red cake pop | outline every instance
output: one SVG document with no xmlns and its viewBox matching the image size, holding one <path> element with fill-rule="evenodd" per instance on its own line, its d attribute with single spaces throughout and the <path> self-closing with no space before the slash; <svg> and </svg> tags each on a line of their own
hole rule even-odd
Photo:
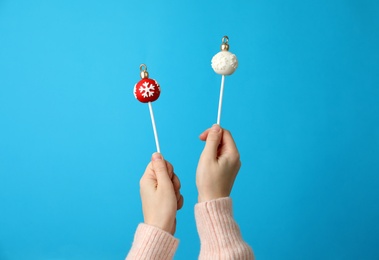
<svg viewBox="0 0 379 260">
<path fill-rule="evenodd" d="M 160 152 L 160 149 L 158 137 L 152 106 L 152 102 L 158 99 L 160 95 L 160 87 L 158 83 L 153 79 L 149 79 L 148 77 L 149 75 L 147 71 L 147 67 L 145 64 L 141 64 L 140 67 L 140 75 L 142 79 L 137 83 L 135 84 L 134 89 L 134 95 L 136 99 L 143 103 L 148 103 L 153 129 L 156 144 L 157 152 Z"/>
<path fill-rule="evenodd" d="M 134 89 L 134 95 L 140 102 L 145 103 L 156 101 L 159 98 L 160 94 L 160 87 L 157 81 L 153 79 L 148 78 L 149 74 L 148 74 L 146 65 L 141 63 L 140 68 L 141 72 L 140 75 L 142 79 L 137 83 L 135 84 Z"/>
</svg>

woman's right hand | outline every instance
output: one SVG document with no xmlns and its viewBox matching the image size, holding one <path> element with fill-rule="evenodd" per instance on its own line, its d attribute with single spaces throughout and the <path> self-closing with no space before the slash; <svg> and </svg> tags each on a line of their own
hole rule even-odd
<svg viewBox="0 0 379 260">
<path fill-rule="evenodd" d="M 198 202 L 203 202 L 229 196 L 231 192 L 234 182 L 241 165 L 240 156 L 234 141 L 229 131 L 221 128 L 219 125 L 215 124 L 211 128 L 204 131 L 200 136 L 201 141 L 206 141 L 205 146 L 201 155 L 199 161 L 196 173 L 196 183 L 198 191 Z"/>
</svg>

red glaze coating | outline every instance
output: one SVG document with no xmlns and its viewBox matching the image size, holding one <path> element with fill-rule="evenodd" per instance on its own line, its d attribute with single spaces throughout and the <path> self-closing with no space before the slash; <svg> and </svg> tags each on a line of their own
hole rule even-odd
<svg viewBox="0 0 379 260">
<path fill-rule="evenodd" d="M 160 95 L 160 87 L 158 83 L 158 82 L 153 79 L 148 78 L 144 78 L 134 85 L 134 95 L 140 102 L 145 103 L 152 102 L 158 99 Z"/>
</svg>

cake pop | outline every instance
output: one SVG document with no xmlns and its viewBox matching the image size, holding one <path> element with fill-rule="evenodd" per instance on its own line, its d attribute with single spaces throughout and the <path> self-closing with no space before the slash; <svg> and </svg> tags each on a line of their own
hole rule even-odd
<svg viewBox="0 0 379 260">
<path fill-rule="evenodd" d="M 238 62 L 237 57 L 233 53 L 229 52 L 229 43 L 228 45 L 229 40 L 228 36 L 224 36 L 222 39 L 221 50 L 220 52 L 213 56 L 212 60 L 211 61 L 211 65 L 214 71 L 218 74 L 222 75 L 220 94 L 218 112 L 217 120 L 217 124 L 220 124 L 221 113 L 223 93 L 224 87 L 225 76 L 232 75 L 238 66 Z"/>
<path fill-rule="evenodd" d="M 148 103 L 154 134 L 156 144 L 157 152 L 160 152 L 160 149 L 158 137 L 152 106 L 152 102 L 157 100 L 160 95 L 160 87 L 157 81 L 149 78 L 149 74 L 147 71 L 147 66 L 144 64 L 140 64 L 140 72 L 141 80 L 135 84 L 134 89 L 134 95 L 136 99 L 143 103 Z"/>
</svg>

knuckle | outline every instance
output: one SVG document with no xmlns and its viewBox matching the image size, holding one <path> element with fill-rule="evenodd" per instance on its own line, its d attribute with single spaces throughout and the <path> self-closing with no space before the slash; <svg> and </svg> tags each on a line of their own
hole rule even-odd
<svg viewBox="0 0 379 260">
<path fill-rule="evenodd" d="M 143 177 L 142 177 L 139 182 L 139 185 L 142 186 L 143 186 L 145 182 L 145 178 Z"/>
<path fill-rule="evenodd" d="M 235 163 L 240 165 L 241 163 L 240 156 L 239 152 L 237 152 L 233 153 L 230 157 L 231 161 L 233 161 Z"/>
<path fill-rule="evenodd" d="M 242 164 L 243 163 L 239 160 L 237 164 L 238 170 L 241 168 Z"/>
</svg>

